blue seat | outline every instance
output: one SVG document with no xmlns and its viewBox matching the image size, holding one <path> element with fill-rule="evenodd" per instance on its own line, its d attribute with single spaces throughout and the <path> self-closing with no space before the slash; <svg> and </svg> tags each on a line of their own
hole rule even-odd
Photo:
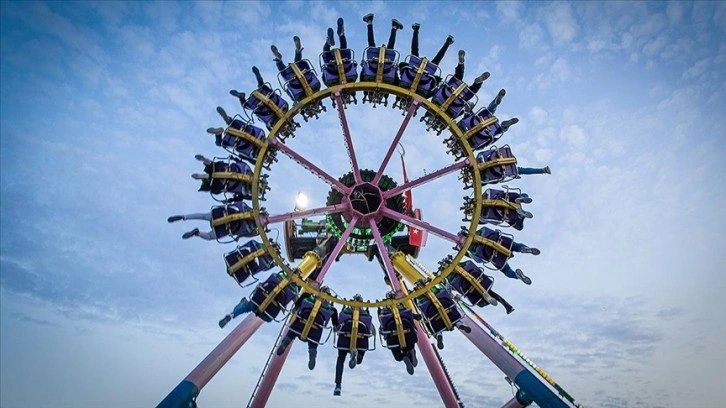
<svg viewBox="0 0 726 408">
<path fill-rule="evenodd" d="M 424 59 L 409 54 L 407 61 L 407 65 L 402 68 L 400 74 L 400 80 L 399 85 L 404 88 L 408 89 L 426 98 L 430 97 L 433 93 L 437 85 L 437 77 L 439 77 L 440 70 L 438 66 L 428 61 L 424 64 Z"/>
<path fill-rule="evenodd" d="M 252 237 L 258 235 L 257 225 L 254 219 L 253 209 L 244 202 L 240 201 L 231 204 L 213 207 L 211 213 L 213 218 L 210 222 L 211 226 L 214 230 L 218 240 L 223 237 L 230 236 L 235 240 L 241 237 Z"/>
<path fill-rule="evenodd" d="M 267 280 L 257 286 L 253 292 L 250 300 L 256 307 L 255 314 L 267 322 L 274 320 L 281 311 L 286 310 L 287 305 L 294 300 L 298 292 L 298 287 L 286 279 L 284 273 L 281 272 L 270 275 Z"/>
<path fill-rule="evenodd" d="M 278 74 L 282 87 L 291 98 L 295 101 L 300 101 L 306 97 L 310 96 L 321 89 L 321 83 L 310 61 L 306 60 L 302 60 L 290 64 Z"/>
<path fill-rule="evenodd" d="M 226 199 L 231 195 L 238 199 L 252 199 L 252 187 L 251 183 L 253 174 L 252 169 L 244 162 L 235 160 L 231 157 L 224 161 L 219 161 L 215 160 L 212 164 L 205 167 L 205 172 L 209 175 L 209 179 L 203 181 L 199 191 L 209 191 L 213 196 L 223 194 Z"/>
<path fill-rule="evenodd" d="M 398 81 L 398 51 L 382 47 L 378 48 L 374 47 L 369 47 L 364 50 L 365 59 L 362 65 L 361 76 L 361 81 L 370 81 L 394 84 Z"/>
<path fill-rule="evenodd" d="M 384 307 L 379 315 L 380 326 L 380 332 L 381 338 L 385 340 L 384 347 L 389 348 L 398 348 L 409 349 L 413 347 L 417 341 L 416 328 L 413 313 L 409 308 L 399 308 L 401 320 L 401 325 L 397 325 L 394 315 L 390 308 Z M 403 345 L 399 339 L 399 333 L 401 333 L 404 341 Z"/>
<path fill-rule="evenodd" d="M 358 317 L 356 338 L 354 348 L 353 345 L 353 328 L 355 323 L 353 317 L 353 309 L 345 306 L 339 316 L 339 321 L 336 330 L 337 339 L 335 347 L 340 350 L 351 350 L 351 348 L 362 351 L 372 350 L 369 340 L 374 335 L 372 317 L 367 310 L 361 310 Z"/>
<path fill-rule="evenodd" d="M 486 108 L 481 108 L 478 112 L 467 115 L 457 123 L 463 132 L 472 150 L 480 150 L 495 143 L 503 134 L 502 128 L 497 118 Z"/>
<path fill-rule="evenodd" d="M 355 82 L 358 76 L 357 69 L 357 63 L 355 59 L 354 51 L 349 49 L 334 49 L 320 54 L 320 63 L 323 81 L 325 85 L 329 87 L 341 84 Z"/>
<path fill-rule="evenodd" d="M 512 227 L 518 230 L 522 230 L 525 217 L 517 212 L 517 209 L 521 208 L 521 204 L 515 202 L 516 199 L 522 196 L 520 189 L 512 189 L 502 190 L 489 188 L 483 192 L 482 199 L 482 208 L 479 223 L 485 223 L 508 227 Z"/>
<path fill-rule="evenodd" d="M 229 152 L 238 156 L 243 159 L 253 163 L 257 161 L 260 148 L 264 143 L 266 138 L 263 130 L 239 119 L 234 119 L 230 125 L 225 130 L 222 136 L 220 145 Z"/>
<path fill-rule="evenodd" d="M 453 329 L 453 325 L 461 320 L 463 316 L 455 304 L 449 291 L 445 289 L 439 288 L 436 294 L 428 293 L 438 301 L 438 306 L 428 295 L 423 295 L 416 298 L 416 302 L 433 335 L 440 333 L 440 332 Z M 451 325 L 448 325 L 443 316 L 445 315 L 448 319 Z"/>
<path fill-rule="evenodd" d="M 289 328 L 291 332 L 295 333 L 303 340 L 320 345 L 322 336 L 333 314 L 333 306 L 328 302 L 322 299 L 322 304 L 314 315 L 312 314 L 314 307 L 314 301 L 305 298 L 297 309 L 294 319 Z M 309 330 L 305 339 L 303 336 L 306 324 L 312 319 Z"/>
<path fill-rule="evenodd" d="M 511 255 L 511 251 L 514 241 L 512 235 L 505 234 L 498 230 L 493 230 L 486 227 L 482 227 L 475 234 L 486 239 L 488 243 L 493 243 L 497 244 L 502 248 L 510 252 L 509 254 L 503 252 L 487 244 L 481 243 L 475 243 L 470 246 L 468 250 L 467 255 L 475 261 L 483 264 L 488 267 L 491 265 L 492 269 L 501 270 L 506 264 Z"/>
<path fill-rule="evenodd" d="M 516 159 L 513 155 L 509 146 L 506 145 L 500 148 L 493 146 L 489 149 L 481 152 L 477 155 L 477 168 L 480 173 L 482 184 L 492 184 L 507 181 L 518 177 L 518 172 Z"/>
<path fill-rule="evenodd" d="M 250 277 L 254 280 L 250 283 L 258 282 L 254 276 L 259 273 L 270 269 L 275 266 L 273 258 L 266 250 L 262 243 L 254 240 L 250 240 L 243 245 L 239 246 L 224 256 L 227 272 L 240 286 L 250 286 L 242 284 Z"/>
<path fill-rule="evenodd" d="M 432 102 L 442 107 L 451 118 L 456 118 L 463 113 L 468 101 L 476 98 L 475 94 L 464 82 L 453 76 L 449 75 L 441 85 L 436 89 L 432 98 Z"/>
<path fill-rule="evenodd" d="M 474 262 L 469 260 L 458 265 L 446 278 L 447 282 L 458 292 L 465 297 L 470 304 L 483 306 L 489 304 L 485 298 L 491 298 L 487 293 L 493 285 L 493 278 L 485 274 L 483 270 L 477 266 Z"/>
<path fill-rule="evenodd" d="M 273 90 L 269 84 L 264 85 L 252 92 L 243 105 L 244 109 L 254 115 L 265 124 L 268 130 L 270 130 L 289 108 L 288 104 L 278 93 Z"/>
</svg>

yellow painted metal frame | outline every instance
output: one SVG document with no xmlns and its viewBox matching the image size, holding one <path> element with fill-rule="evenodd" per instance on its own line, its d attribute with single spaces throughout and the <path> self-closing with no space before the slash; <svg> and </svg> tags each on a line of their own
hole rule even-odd
<svg viewBox="0 0 726 408">
<path fill-rule="evenodd" d="M 257 90 L 252 92 L 252 96 L 256 97 L 260 102 L 266 106 L 279 118 L 285 117 L 285 114 L 276 104 L 271 101 L 272 100 Z"/>
<path fill-rule="evenodd" d="M 492 124 L 496 123 L 499 119 L 495 116 L 490 117 L 492 118 L 487 119 L 476 125 L 467 131 L 464 135 L 466 139 L 468 139 L 472 137 L 482 129 Z"/>
<path fill-rule="evenodd" d="M 383 74 L 385 62 L 385 52 L 386 48 L 385 47 L 381 47 L 379 48 L 379 52 L 378 65 L 376 75 L 376 82 L 378 83 L 382 83 Z"/>
<path fill-rule="evenodd" d="M 403 276 L 413 284 L 420 279 L 425 277 L 412 266 L 403 252 L 399 251 L 391 256 L 391 259 L 395 269 L 399 271 Z M 447 310 L 441 303 L 431 290 L 427 290 L 424 294 L 433 304 L 448 330 L 454 326 L 453 325 L 447 314 Z"/>
<path fill-rule="evenodd" d="M 277 295 L 288 285 L 296 280 L 290 278 L 297 275 L 293 270 L 287 271 L 286 269 L 286 277 L 280 281 L 266 297 L 264 301 L 258 307 L 258 313 L 264 313 L 266 309 L 274 300 Z M 311 251 L 306 253 L 297 268 L 298 273 L 304 278 L 306 278 L 317 268 L 321 266 L 321 259 L 319 255 Z M 276 251 L 272 251 L 273 255 Z"/>
<path fill-rule="evenodd" d="M 322 305 L 322 299 L 316 298 L 315 303 L 314 301 L 313 307 L 309 315 L 306 319 L 303 329 L 299 336 L 301 340 L 307 340 L 309 332 L 313 326 L 316 317 L 319 310 Z"/>
<path fill-rule="evenodd" d="M 496 251 L 501 253 L 510 258 L 512 254 L 511 250 L 510 250 L 499 243 L 489 239 L 479 236 L 474 236 L 474 242 L 480 244 L 488 246 Z"/>
<path fill-rule="evenodd" d="M 358 326 L 360 318 L 360 308 L 353 308 L 352 323 L 352 328 L 350 336 L 351 339 L 349 349 L 353 350 L 357 349 L 358 331 Z"/>
<path fill-rule="evenodd" d="M 462 82 L 456 89 L 454 89 L 452 93 L 441 106 L 441 107 L 445 113 L 447 109 L 453 102 L 463 91 L 468 85 L 466 83 Z M 447 86 L 448 88 L 448 85 L 444 85 Z"/>
<path fill-rule="evenodd" d="M 477 164 L 477 170 L 480 171 L 493 167 L 499 166 L 503 166 L 510 165 L 518 163 L 517 162 L 515 157 L 510 157 L 506 158 L 502 158 L 489 161 L 480 163 Z"/>
<path fill-rule="evenodd" d="M 425 72 L 425 68 L 428 62 L 427 58 L 423 57 L 421 61 L 420 65 L 416 73 L 416 75 L 409 90 L 413 92 L 416 92 L 420 80 Z"/>
<path fill-rule="evenodd" d="M 339 83 L 341 84 L 345 84 L 347 83 L 347 79 L 345 75 L 345 70 L 344 70 L 342 57 L 340 51 L 341 50 L 337 48 L 333 50 L 334 52 L 335 59 L 336 65 L 338 72 Z"/>
<path fill-rule="evenodd" d="M 230 276 L 244 267 L 255 259 L 263 255 L 268 252 L 264 247 L 252 252 L 240 259 L 228 268 L 228 273 Z"/>
<path fill-rule="evenodd" d="M 471 289 L 462 295 L 466 296 L 472 289 L 480 293 L 488 293 L 488 290 L 484 289 L 481 284 L 480 279 L 475 278 L 467 271 L 460 266 L 456 265 L 454 269 L 457 273 L 461 275 L 472 287 Z"/>
<path fill-rule="evenodd" d="M 231 214 L 221 217 L 212 221 L 210 226 L 215 227 L 220 226 L 225 224 L 237 221 L 253 219 L 254 218 L 254 214 L 253 210 L 248 212 Z"/>
<path fill-rule="evenodd" d="M 313 94 L 313 92 L 303 73 L 295 63 L 293 63 L 289 65 L 292 69 L 295 76 L 300 82 L 302 86 L 306 96 L 309 96 Z M 289 85 L 289 80 L 288 82 L 288 87 Z"/>
<path fill-rule="evenodd" d="M 265 142 L 257 138 L 253 135 L 247 132 L 242 131 L 229 126 L 225 129 L 225 133 L 229 134 L 233 136 L 251 143 L 258 147 L 262 147 Z"/>
<path fill-rule="evenodd" d="M 236 173 L 232 172 L 215 172 L 210 175 L 211 178 L 216 179 L 223 179 L 243 181 L 243 182 L 250 183 L 252 182 L 252 176 L 245 174 Z"/>
<path fill-rule="evenodd" d="M 252 186 L 252 199 L 254 215 L 260 227 L 260 218 L 265 216 L 261 211 L 260 198 L 260 192 L 263 187 L 260 182 L 260 176 L 264 168 L 266 154 L 271 148 L 270 141 L 276 139 L 278 134 L 285 124 L 299 114 L 303 108 L 309 104 L 316 103 L 338 92 L 378 91 L 404 98 L 416 99 L 423 108 L 439 117 L 444 124 L 460 142 L 465 152 L 465 156 L 475 170 L 476 158 L 463 132 L 452 118 L 447 115 L 445 109 L 407 89 L 397 86 L 380 82 L 363 81 L 341 84 L 323 89 L 293 105 L 284 115 L 283 120 L 278 121 L 269 132 L 269 136 L 261 147 L 258 159 L 255 165 Z M 269 252 L 277 265 L 287 273 L 289 278 L 304 290 L 330 302 L 355 308 L 397 307 L 398 304 L 409 302 L 437 285 L 441 284 L 465 255 L 470 245 L 474 242 L 481 206 L 481 199 L 475 201 L 470 223 L 467 229 L 467 237 L 450 265 L 443 269 L 441 273 L 424 286 L 407 293 L 402 298 L 367 301 L 358 301 L 341 298 L 323 292 L 313 283 L 307 281 L 307 277 L 294 271 L 276 250 Z M 473 197 L 481 197 L 481 178 L 479 172 L 472 170 Z M 258 228 L 260 237 L 266 247 L 270 247 L 271 243 L 264 228 Z"/>
</svg>

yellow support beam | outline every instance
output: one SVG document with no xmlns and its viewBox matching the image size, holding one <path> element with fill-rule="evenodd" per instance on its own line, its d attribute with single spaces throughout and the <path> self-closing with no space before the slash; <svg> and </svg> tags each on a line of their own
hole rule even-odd
<svg viewBox="0 0 726 408">
<path fill-rule="evenodd" d="M 295 76 L 300 82 L 304 90 L 306 96 L 309 96 L 313 94 L 313 92 L 303 74 L 294 62 L 290 66 L 292 69 Z"/>
<path fill-rule="evenodd" d="M 211 222 L 211 226 L 214 227 L 237 221 L 254 219 L 254 213 L 251 211 L 247 212 L 241 213 L 236 213 L 221 217 L 216 219 Z"/>
<path fill-rule="evenodd" d="M 521 208 L 521 203 L 514 203 L 504 200 L 498 199 L 494 200 L 482 199 L 482 207 L 498 207 L 517 211 L 516 210 Z"/>
<path fill-rule="evenodd" d="M 358 327 L 360 316 L 360 308 L 355 308 L 351 309 L 353 310 L 352 323 L 351 338 L 349 350 L 357 349 L 358 331 Z"/>
<path fill-rule="evenodd" d="M 307 278 L 314 270 L 322 264 L 322 261 L 319 255 L 312 251 L 309 251 L 304 255 L 302 260 L 297 266 L 303 280 Z M 292 282 L 291 278 L 289 275 L 280 281 L 280 282 L 268 295 L 258 308 L 259 312 L 264 312 L 271 302 L 272 303 L 277 295 L 288 285 Z"/>
<path fill-rule="evenodd" d="M 477 169 L 480 171 L 493 167 L 499 166 L 512 165 L 517 163 L 515 156 L 508 158 L 502 158 L 484 162 L 477 164 Z"/>
<path fill-rule="evenodd" d="M 467 84 L 463 82 L 452 92 L 452 93 L 446 101 L 441 105 L 441 109 L 445 112 L 446 112 L 448 108 L 459 95 L 467 86 Z M 449 85 L 444 85 L 447 86 Z"/>
<path fill-rule="evenodd" d="M 413 284 L 420 279 L 426 278 L 420 272 L 409 263 L 404 252 L 399 251 L 391 256 L 391 260 L 394 267 L 396 269 L 408 280 Z M 452 329 L 453 325 L 448 317 L 445 309 L 438 299 L 432 292 L 431 290 L 427 290 L 424 294 L 434 305 L 447 328 Z"/>
<path fill-rule="evenodd" d="M 507 248 L 496 242 L 478 235 L 473 236 L 473 243 L 477 243 L 480 244 L 485 245 L 499 252 L 508 257 L 512 257 L 512 251 Z"/>
<path fill-rule="evenodd" d="M 225 131 L 226 133 L 238 138 L 243 139 L 253 144 L 257 147 L 262 147 L 265 142 L 257 138 L 253 135 L 249 133 L 229 127 Z"/>
<path fill-rule="evenodd" d="M 267 249 L 263 247 L 245 256 L 241 259 L 236 262 L 232 265 L 230 265 L 228 272 L 231 276 L 232 275 L 244 267 L 258 257 L 263 255 L 267 253 Z"/>
<path fill-rule="evenodd" d="M 468 271 L 457 265 L 454 267 L 454 271 L 461 275 L 472 287 L 472 288 L 480 293 L 488 293 L 487 289 L 484 289 L 479 280 L 474 278 Z M 462 294 L 466 296 L 466 293 Z"/>
<path fill-rule="evenodd" d="M 306 320 L 305 324 L 302 331 L 300 335 L 300 340 L 307 340 L 308 334 L 314 323 L 316 317 L 319 310 L 322 305 L 322 298 L 316 298 L 315 302 L 311 311 L 309 315 Z"/>
<path fill-rule="evenodd" d="M 252 96 L 256 97 L 260 102 L 266 106 L 279 118 L 283 118 L 285 114 L 276 104 L 271 101 L 272 100 L 257 90 L 252 92 Z"/>
<path fill-rule="evenodd" d="M 412 84 L 409 90 L 415 93 L 417 89 L 419 83 L 425 71 L 425 68 L 428 62 L 427 58 L 423 57 L 425 58 L 422 58 L 421 63 L 416 73 L 416 75 Z"/>
<path fill-rule="evenodd" d="M 384 66 L 385 62 L 385 52 L 386 48 L 385 47 L 381 47 L 379 48 L 379 52 L 378 65 L 376 75 L 376 80 L 377 84 L 382 82 Z"/>
<path fill-rule="evenodd" d="M 347 79 L 345 75 L 342 58 L 340 51 L 341 50 L 337 48 L 333 50 L 335 58 L 339 79 L 339 84 L 345 84 L 347 83 Z"/>
<path fill-rule="evenodd" d="M 214 172 L 209 176 L 214 179 L 225 179 L 242 181 L 248 183 L 252 183 L 252 176 L 250 175 L 231 172 Z"/>
<path fill-rule="evenodd" d="M 468 139 L 475 135 L 477 133 L 482 129 L 498 121 L 498 117 L 493 116 L 492 117 L 488 119 L 483 121 L 477 125 L 468 130 L 464 135 L 465 138 Z"/>
<path fill-rule="evenodd" d="M 413 284 L 420 279 L 426 278 L 415 268 L 408 262 L 404 253 L 400 251 L 398 251 L 391 256 L 391 261 L 395 269 L 399 272 L 412 284 Z"/>
</svg>

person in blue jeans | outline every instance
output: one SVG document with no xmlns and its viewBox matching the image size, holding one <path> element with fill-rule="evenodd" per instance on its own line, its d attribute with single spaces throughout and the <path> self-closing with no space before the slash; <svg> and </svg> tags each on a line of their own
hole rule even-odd
<svg viewBox="0 0 726 408">
<path fill-rule="evenodd" d="M 531 285 L 531 278 L 525 275 L 521 269 L 513 270 L 510 265 L 506 262 L 500 270 L 503 274 L 509 278 L 522 280 L 526 285 Z M 537 248 L 531 248 L 524 244 L 518 242 L 514 242 L 510 251 L 515 252 L 526 253 L 534 255 L 538 255 L 542 252 Z"/>
<path fill-rule="evenodd" d="M 537 168 L 521 167 L 517 166 L 518 174 L 521 175 L 543 174 L 551 174 L 551 171 L 549 166 L 545 166 L 544 168 Z"/>
</svg>

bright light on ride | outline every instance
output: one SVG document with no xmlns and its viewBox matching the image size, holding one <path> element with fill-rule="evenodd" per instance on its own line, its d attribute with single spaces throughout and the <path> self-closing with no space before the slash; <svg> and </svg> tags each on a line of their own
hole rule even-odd
<svg viewBox="0 0 726 408">
<path fill-rule="evenodd" d="M 308 203 L 308 198 L 304 193 L 300 192 L 299 192 L 296 198 L 294 210 L 297 211 L 301 211 L 307 209 Z"/>
</svg>

